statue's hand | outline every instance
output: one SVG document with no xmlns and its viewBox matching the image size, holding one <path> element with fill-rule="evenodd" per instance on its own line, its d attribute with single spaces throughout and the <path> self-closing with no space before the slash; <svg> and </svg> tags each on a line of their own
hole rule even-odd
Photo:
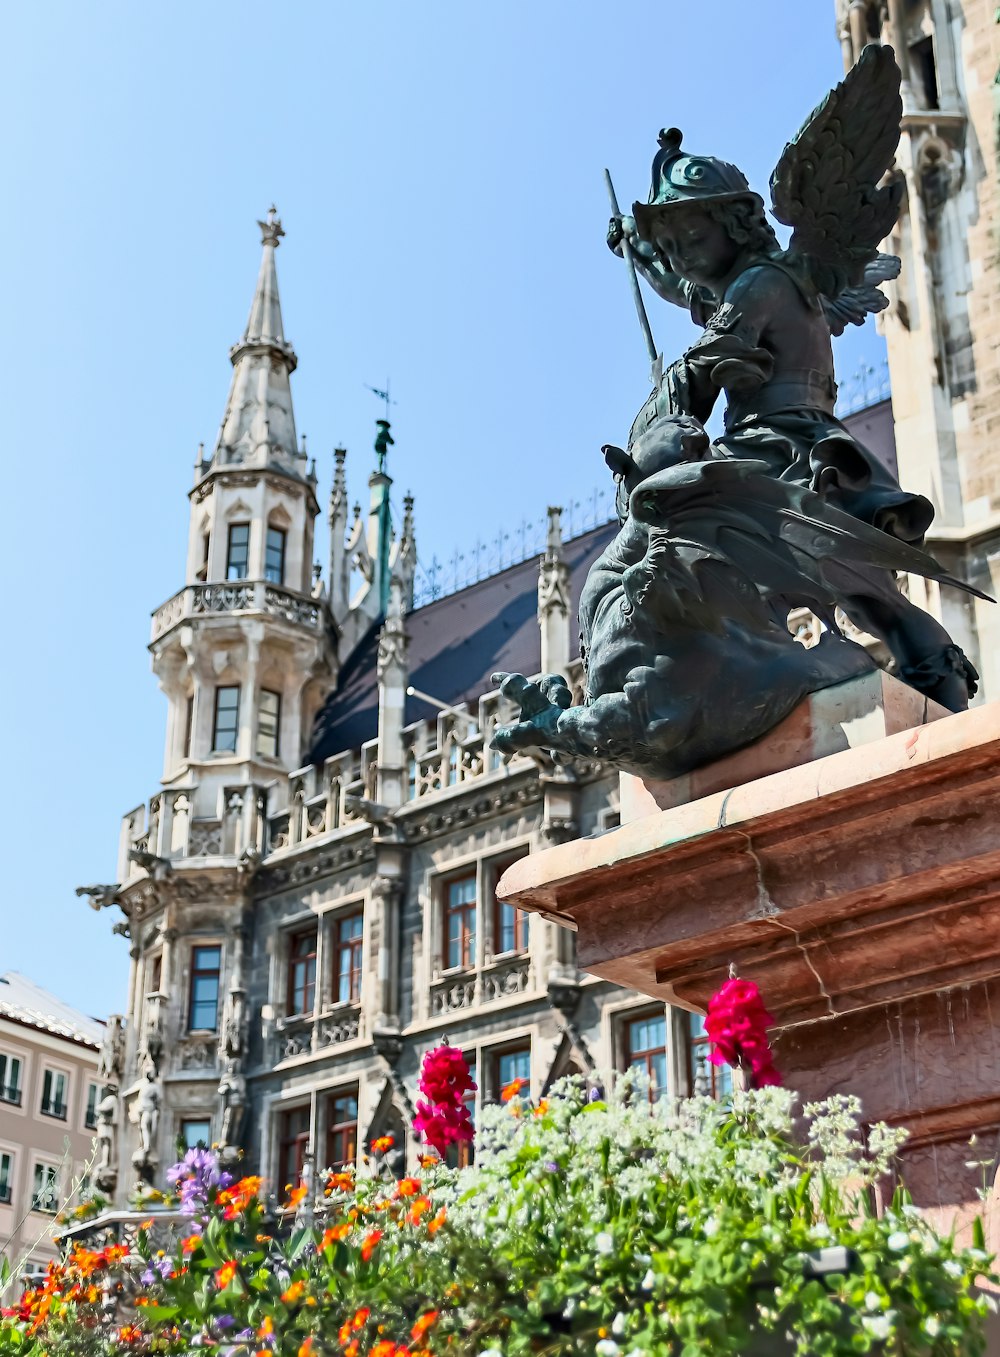
<svg viewBox="0 0 1000 1357">
<path fill-rule="evenodd" d="M 498 673 L 492 675 L 492 682 L 505 698 L 517 704 L 521 710 L 521 719 L 509 725 L 498 727 L 491 742 L 492 747 L 504 753 L 531 748 L 558 748 L 561 742 L 558 729 L 559 716 L 572 705 L 572 693 L 561 675 L 545 675 L 535 683 L 520 674 Z"/>
<path fill-rule="evenodd" d="M 609 247 L 618 257 L 622 257 L 622 244 L 623 238 L 627 239 L 633 252 L 641 255 L 644 242 L 640 241 L 637 235 L 634 218 L 628 215 L 615 215 L 610 218 L 607 234 L 607 243 Z"/>
</svg>

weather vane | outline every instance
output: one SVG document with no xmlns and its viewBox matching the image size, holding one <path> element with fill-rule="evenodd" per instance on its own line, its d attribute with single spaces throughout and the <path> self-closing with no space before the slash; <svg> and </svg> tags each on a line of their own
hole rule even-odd
<svg viewBox="0 0 1000 1357">
<path fill-rule="evenodd" d="M 385 403 L 385 420 L 389 421 L 389 407 L 398 403 L 390 398 L 390 380 L 387 378 L 385 389 L 377 388 L 368 384 L 364 384 L 367 389 L 377 396 L 377 398 Z"/>
</svg>

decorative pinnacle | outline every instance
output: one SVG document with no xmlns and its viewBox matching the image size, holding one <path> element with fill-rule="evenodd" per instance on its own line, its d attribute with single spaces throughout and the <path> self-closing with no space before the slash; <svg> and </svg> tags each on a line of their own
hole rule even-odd
<svg viewBox="0 0 1000 1357">
<path fill-rule="evenodd" d="M 266 221 L 257 221 L 262 233 L 262 244 L 277 247 L 280 239 L 285 233 L 278 217 L 276 208 L 273 204 L 268 211 Z"/>
</svg>

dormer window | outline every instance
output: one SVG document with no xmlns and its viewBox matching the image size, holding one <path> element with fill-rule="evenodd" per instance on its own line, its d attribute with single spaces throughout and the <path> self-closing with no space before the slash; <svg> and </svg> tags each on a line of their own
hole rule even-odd
<svg viewBox="0 0 1000 1357">
<path fill-rule="evenodd" d="M 248 578 L 249 557 L 250 523 L 234 523 L 229 526 L 228 533 L 227 568 L 226 576 L 228 580 Z"/>
<path fill-rule="evenodd" d="M 284 573 L 286 534 L 283 530 L 269 525 L 266 535 L 265 560 L 265 581 L 280 585 L 284 582 Z"/>
</svg>

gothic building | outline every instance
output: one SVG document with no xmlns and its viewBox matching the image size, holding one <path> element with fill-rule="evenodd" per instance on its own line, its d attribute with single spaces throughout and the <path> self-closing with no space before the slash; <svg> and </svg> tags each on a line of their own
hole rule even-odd
<svg viewBox="0 0 1000 1357">
<path fill-rule="evenodd" d="M 388 1132 L 411 1155 L 410 1121 L 421 1054 L 444 1039 L 462 1048 L 475 1072 L 478 1106 L 520 1075 L 537 1095 L 564 1071 L 641 1064 L 660 1090 L 711 1086 L 700 1030 L 690 1017 L 576 971 L 572 936 L 551 921 L 497 906 L 493 886 L 511 860 L 545 844 L 601 832 L 617 823 L 618 779 L 594 762 L 558 767 L 520 757 L 505 763 L 488 749 L 502 703 L 488 681 L 493 670 L 579 674 L 574 617 L 585 571 L 610 533 L 606 525 L 565 542 L 553 508 L 544 553 L 416 608 L 413 501 L 394 525 L 390 511 L 389 426 L 380 420 L 367 512 L 348 512 L 344 450 L 335 452 L 328 567 L 313 567 L 318 476 L 297 443 L 290 387 L 297 356 L 283 334 L 275 264 L 282 228 L 273 211 L 262 225 L 263 259 L 246 330 L 233 349 L 231 390 L 216 448 L 195 466 L 184 586 L 152 615 L 152 664 L 169 702 L 162 786 L 123 820 L 117 883 L 88 889 L 93 905 L 120 909 L 132 946 L 126 1014 L 110 1024 L 101 1067 L 102 1186 L 123 1203 L 137 1182 L 160 1184 L 178 1142 L 237 1145 L 278 1191 L 306 1168 L 351 1160 L 374 1137 Z M 986 0 L 837 0 L 846 58 L 867 41 L 893 37 L 904 62 L 904 138 L 898 161 L 907 196 L 895 246 L 905 263 L 885 321 L 894 398 L 847 418 L 856 434 L 938 508 L 930 546 L 953 571 L 996 594 L 1000 507 L 988 440 L 998 425 L 995 116 L 988 51 L 996 33 Z M 1000 693 L 997 622 L 985 605 L 913 580 L 981 670 L 985 697 Z M 815 638 L 815 619 L 794 619 L 806 644 Z"/>
</svg>

